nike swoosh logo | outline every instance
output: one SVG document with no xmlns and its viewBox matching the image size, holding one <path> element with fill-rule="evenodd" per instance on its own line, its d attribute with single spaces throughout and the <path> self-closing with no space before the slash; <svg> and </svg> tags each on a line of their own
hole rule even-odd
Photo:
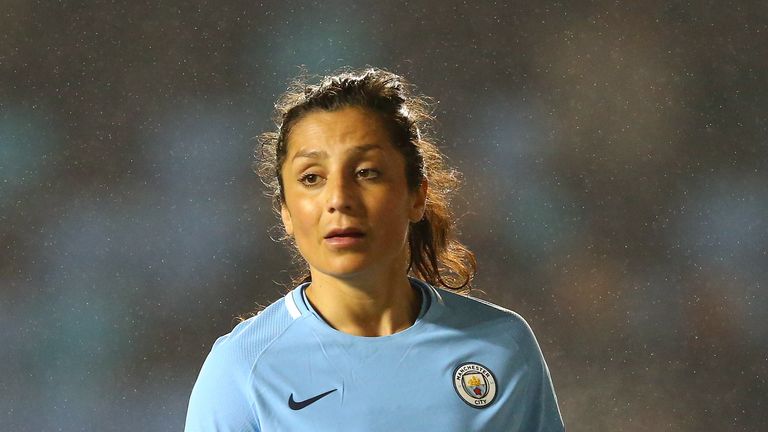
<svg viewBox="0 0 768 432">
<path fill-rule="evenodd" d="M 303 401 L 298 401 L 298 402 L 293 399 L 293 394 L 290 395 L 288 403 L 290 408 L 293 410 L 300 410 L 310 405 L 333 392 L 338 389 L 334 389 L 318 395 Z"/>
</svg>

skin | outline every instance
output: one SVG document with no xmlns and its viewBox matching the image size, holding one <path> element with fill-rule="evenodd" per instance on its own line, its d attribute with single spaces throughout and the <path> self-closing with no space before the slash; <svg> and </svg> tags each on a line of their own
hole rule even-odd
<svg viewBox="0 0 768 432">
<path fill-rule="evenodd" d="M 319 110 L 307 114 L 295 124 L 288 138 L 286 161 L 281 169 L 285 200 L 281 208 L 281 216 L 286 232 L 293 237 L 301 254 L 309 265 L 312 281 L 305 293 L 315 308 L 332 327 L 349 334 L 361 336 L 381 336 L 395 333 L 411 326 L 417 317 L 421 302 L 419 293 L 411 287 L 406 275 L 408 263 L 408 223 L 420 221 L 424 213 L 427 187 L 426 180 L 414 191 L 409 191 L 406 179 L 404 157 L 397 151 L 379 114 L 357 107 L 346 107 L 332 112 Z M 324 238 L 332 229 L 354 227 L 365 232 L 362 240 L 350 246 L 335 245 Z"/>
</svg>

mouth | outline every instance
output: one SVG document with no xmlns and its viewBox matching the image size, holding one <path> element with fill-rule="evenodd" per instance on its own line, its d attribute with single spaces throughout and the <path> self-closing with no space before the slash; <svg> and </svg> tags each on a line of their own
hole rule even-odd
<svg viewBox="0 0 768 432">
<path fill-rule="evenodd" d="M 345 228 L 343 229 L 335 229 L 331 231 L 324 237 L 325 239 L 344 238 L 360 238 L 366 236 L 361 230 L 354 228 Z"/>
</svg>

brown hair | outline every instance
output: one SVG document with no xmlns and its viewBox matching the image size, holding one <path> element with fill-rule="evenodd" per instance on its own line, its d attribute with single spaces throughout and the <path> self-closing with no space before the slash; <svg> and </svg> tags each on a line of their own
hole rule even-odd
<svg viewBox="0 0 768 432">
<path fill-rule="evenodd" d="M 408 187 L 414 192 L 425 178 L 429 182 L 424 219 L 410 224 L 408 237 L 410 257 L 408 273 L 433 285 L 438 285 L 465 294 L 469 293 L 476 270 L 476 256 L 464 245 L 454 238 L 455 222 L 450 206 L 450 199 L 460 184 L 460 173 L 446 166 L 442 153 L 426 135 L 431 129 L 432 118 L 427 97 L 414 95 L 412 86 L 400 76 L 376 67 L 357 71 L 345 69 L 320 79 L 319 84 L 311 84 L 306 76 L 298 77 L 276 103 L 275 122 L 278 130 L 260 134 L 254 167 L 268 189 L 266 195 L 272 198 L 273 208 L 279 217 L 281 205 L 285 202 L 281 170 L 287 154 L 288 137 L 293 126 L 308 113 L 317 110 L 333 111 L 350 106 L 365 108 L 381 115 L 388 125 L 394 145 L 405 158 Z M 312 280 L 305 262 L 304 271 L 293 283 L 305 282 Z M 290 236 L 284 235 L 281 239 L 298 252 Z M 299 261 L 297 252 L 293 258 Z"/>
</svg>

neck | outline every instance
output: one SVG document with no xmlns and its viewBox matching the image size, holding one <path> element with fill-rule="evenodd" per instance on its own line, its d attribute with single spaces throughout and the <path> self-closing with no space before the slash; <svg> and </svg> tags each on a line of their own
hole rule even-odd
<svg viewBox="0 0 768 432">
<path fill-rule="evenodd" d="M 414 323 L 420 310 L 421 298 L 419 291 L 412 287 L 406 275 L 386 275 L 382 278 L 360 280 L 352 279 L 340 279 L 313 272 L 311 285 L 306 289 L 306 294 L 315 309 L 325 320 L 330 325 L 337 330 L 357 336 L 381 336 L 390 335 L 406 329 Z"/>
</svg>

